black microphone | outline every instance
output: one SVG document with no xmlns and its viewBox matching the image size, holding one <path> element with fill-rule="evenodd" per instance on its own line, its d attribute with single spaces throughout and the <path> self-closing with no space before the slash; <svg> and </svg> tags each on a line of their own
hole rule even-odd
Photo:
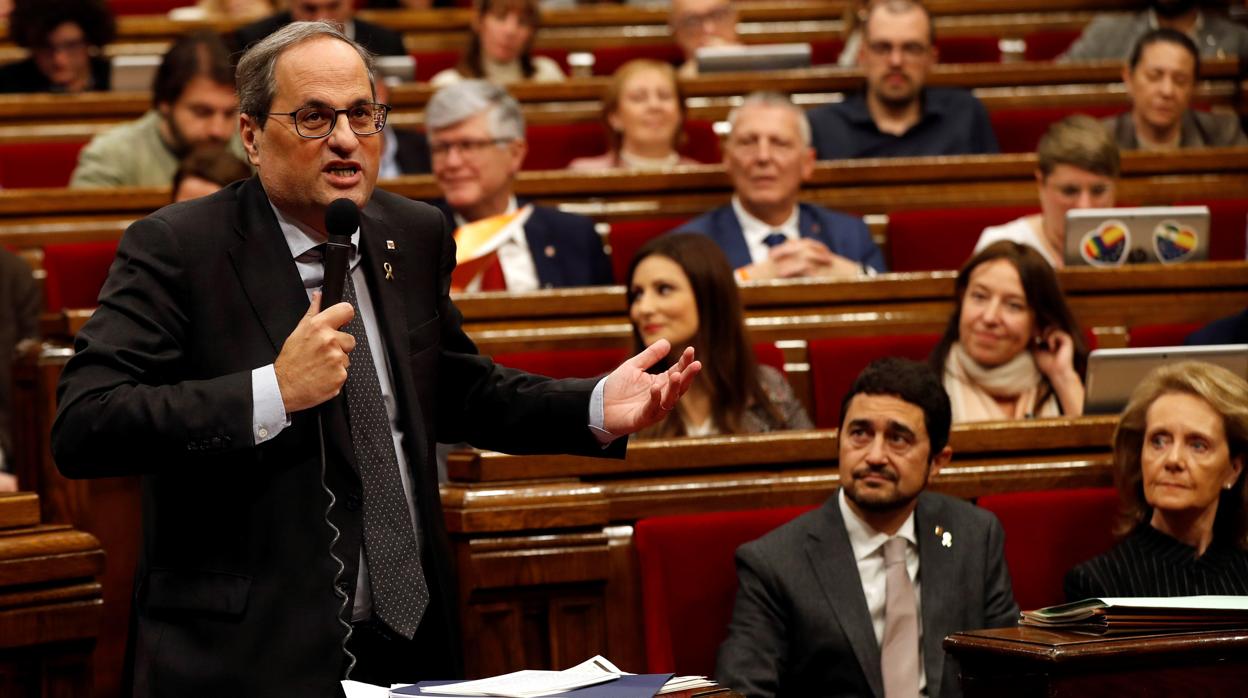
<svg viewBox="0 0 1248 698">
<path fill-rule="evenodd" d="M 325 216 L 325 226 L 329 236 L 323 255 L 324 273 L 321 308 L 325 309 L 341 301 L 347 273 L 351 248 L 351 237 L 359 226 L 359 209 L 354 202 L 346 198 L 341 198 L 334 201 L 328 206 Z"/>
</svg>

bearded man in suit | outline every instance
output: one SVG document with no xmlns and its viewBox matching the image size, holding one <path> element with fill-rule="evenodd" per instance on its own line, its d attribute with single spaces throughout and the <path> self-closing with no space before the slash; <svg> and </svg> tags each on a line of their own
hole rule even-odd
<svg viewBox="0 0 1248 698">
<path fill-rule="evenodd" d="M 136 582 L 131 660 L 135 696 L 340 696 L 343 676 L 381 684 L 460 675 L 462 665 L 453 566 L 441 512 L 433 451 L 434 441 L 464 441 L 495 450 L 621 456 L 626 435 L 670 411 L 700 367 L 688 350 L 677 366 L 658 376 L 644 371 L 670 350 L 660 341 L 601 381 L 555 381 L 499 367 L 477 354 L 448 295 L 455 254 L 449 225 L 436 209 L 374 188 L 387 107 L 376 103 L 370 54 L 328 23 L 290 23 L 250 49 L 238 65 L 241 138 L 258 175 L 209 196 L 164 208 L 127 229 L 95 313 L 78 335 L 75 354 L 62 375 L 52 443 L 58 466 L 69 476 L 143 475 L 143 545 Z M 320 308 L 329 204 L 345 197 L 362 209 L 351 240 L 343 302 Z"/>
<path fill-rule="evenodd" d="M 737 550 L 739 588 L 729 632 L 717 656 L 716 680 L 749 696 L 850 696 L 950 698 L 961 695 L 957 668 L 941 649 L 944 637 L 957 631 L 1013 625 L 1019 617 L 1004 559 L 1002 527 L 994 515 L 964 501 L 925 491 L 929 478 L 953 456 L 947 444 L 951 420 L 949 401 L 937 375 L 923 363 L 889 357 L 870 364 L 843 400 L 839 444 L 840 490 L 821 506 Z"/>
</svg>

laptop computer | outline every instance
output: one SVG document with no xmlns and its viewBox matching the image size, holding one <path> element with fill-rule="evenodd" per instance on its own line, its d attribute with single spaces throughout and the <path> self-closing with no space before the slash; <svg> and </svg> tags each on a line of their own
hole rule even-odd
<svg viewBox="0 0 1248 698">
<path fill-rule="evenodd" d="M 121 92 L 150 92 L 153 87 L 154 78 L 163 56 L 159 54 L 145 54 L 143 55 L 117 55 L 112 57 L 110 63 L 110 90 Z"/>
<path fill-rule="evenodd" d="M 805 43 L 723 46 L 711 46 L 700 48 L 695 53 L 699 73 L 765 71 L 806 68 L 812 65 L 811 45 Z"/>
<path fill-rule="evenodd" d="M 1132 392 L 1148 373 L 1160 366 L 1184 360 L 1197 360 L 1221 366 L 1248 379 L 1248 344 L 1110 349 L 1098 349 L 1090 353 L 1088 361 L 1084 414 L 1117 414 L 1126 406 Z"/>
<path fill-rule="evenodd" d="M 1074 209 L 1066 213 L 1065 263 L 1069 266 L 1113 267 L 1128 263 L 1175 263 L 1207 260 L 1209 253 L 1209 209 L 1204 206 L 1177 206 L 1098 209 Z"/>
</svg>

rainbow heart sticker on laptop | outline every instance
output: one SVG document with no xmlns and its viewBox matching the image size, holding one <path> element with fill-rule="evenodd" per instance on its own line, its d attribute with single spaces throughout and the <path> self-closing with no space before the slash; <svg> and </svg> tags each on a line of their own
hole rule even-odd
<svg viewBox="0 0 1248 698">
<path fill-rule="evenodd" d="M 1122 221 L 1112 219 L 1104 222 L 1096 228 L 1084 235 L 1080 245 L 1080 253 L 1085 262 L 1093 266 L 1113 266 L 1121 264 L 1125 258 L 1125 252 L 1130 242 L 1130 231 Z"/>
<path fill-rule="evenodd" d="M 1165 220 L 1158 224 L 1153 232 L 1153 242 L 1157 259 L 1165 263 L 1180 262 L 1192 255 L 1198 246 L 1199 240 L 1198 234 L 1190 227 L 1173 220 Z"/>
</svg>

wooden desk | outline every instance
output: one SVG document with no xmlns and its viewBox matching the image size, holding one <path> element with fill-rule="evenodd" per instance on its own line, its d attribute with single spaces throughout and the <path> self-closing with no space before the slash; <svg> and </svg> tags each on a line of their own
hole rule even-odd
<svg viewBox="0 0 1248 698">
<path fill-rule="evenodd" d="M 103 606 L 101 585 L 97 579 L 103 571 L 104 555 L 96 538 L 65 525 L 41 524 L 39 497 L 30 491 L 14 494 L 0 494 L 0 695 L 22 698 L 91 696 L 92 676 L 91 652 L 100 633 Z"/>
<path fill-rule="evenodd" d="M 944 648 L 961 662 L 961 679 L 966 698 L 985 698 L 1009 695 L 1024 698 L 1057 698 L 1126 695 L 1142 698 L 1180 696 L 1241 697 L 1248 682 L 1248 630 L 1106 638 L 1022 627 L 958 633 L 945 638 Z"/>
</svg>

